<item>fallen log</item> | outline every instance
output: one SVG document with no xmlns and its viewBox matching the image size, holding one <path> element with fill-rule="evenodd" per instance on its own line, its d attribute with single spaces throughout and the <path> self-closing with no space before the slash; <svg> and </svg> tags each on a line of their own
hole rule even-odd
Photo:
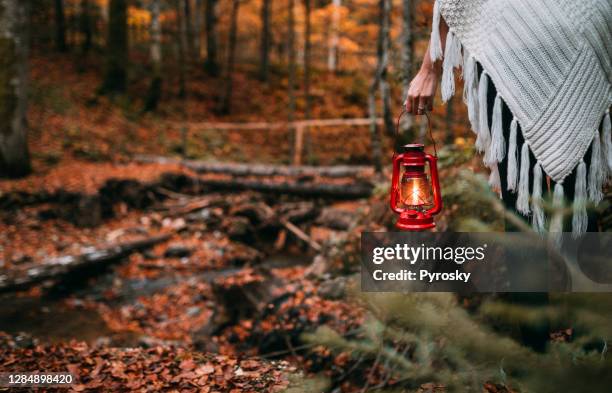
<svg viewBox="0 0 612 393">
<path fill-rule="evenodd" d="M 225 207 L 228 203 L 227 199 L 220 196 L 206 196 L 204 197 L 192 197 L 183 202 L 166 206 L 161 206 L 156 210 L 159 211 L 167 217 L 174 217 L 187 215 L 193 212 L 207 208 L 218 207 Z"/>
<path fill-rule="evenodd" d="M 365 174 L 371 172 L 371 168 L 366 166 L 349 166 L 345 165 L 337 166 L 297 166 L 275 165 L 251 164 L 242 164 L 234 163 L 230 164 L 216 163 L 210 163 L 194 161 L 186 161 L 182 163 L 188 168 L 198 173 L 208 173 L 225 174 L 239 176 L 259 176 L 266 177 L 277 176 L 300 177 L 307 177 L 312 176 L 336 178 L 349 177 L 357 177 Z"/>
<path fill-rule="evenodd" d="M 44 281 L 49 280 L 58 279 L 68 274 L 80 269 L 103 265 L 115 261 L 128 255 L 133 252 L 152 247 L 154 245 L 168 240 L 171 236 L 170 234 L 164 234 L 130 242 L 128 242 L 105 248 L 95 248 L 76 256 L 65 256 L 49 259 L 41 263 L 33 263 L 3 272 L 0 276 L 0 293 L 22 290 Z"/>
<path fill-rule="evenodd" d="M 322 249 L 321 245 L 320 245 L 309 236 L 305 233 L 298 227 L 293 224 L 287 220 L 281 219 L 281 223 L 291 232 L 299 238 L 305 242 L 316 251 L 320 252 Z"/>
<path fill-rule="evenodd" d="M 227 163 L 209 162 L 193 160 L 182 160 L 165 157 L 151 156 L 136 156 L 135 161 L 145 163 L 178 163 L 198 173 L 202 173 L 224 174 L 238 176 L 256 176 L 267 177 L 276 176 L 299 177 L 327 177 L 331 178 L 354 177 L 362 176 L 372 172 L 372 168 L 368 166 L 336 165 L 337 166 L 299 166 L 237 163 Z"/>
<path fill-rule="evenodd" d="M 315 251 L 320 252 L 322 249 L 321 245 L 320 245 L 298 227 L 292 223 L 285 217 L 281 216 L 279 219 L 280 223 L 288 230 L 315 250 Z M 266 204 L 261 204 L 271 217 L 275 214 L 274 210 Z"/>
<path fill-rule="evenodd" d="M 213 314 L 206 324 L 193 333 L 193 337 L 196 348 L 210 350 L 211 336 L 220 333 L 225 327 L 235 325 L 246 319 L 261 315 L 281 284 L 278 278 L 274 277 L 267 268 L 260 267 L 242 269 L 233 274 L 219 277 L 212 282 L 213 295 L 215 300 Z"/>
<path fill-rule="evenodd" d="M 295 224 L 299 224 L 305 222 L 310 221 L 316 218 L 319 214 L 319 210 L 313 202 L 308 201 L 304 202 L 287 202 L 280 205 L 278 209 L 279 210 L 278 214 L 285 219 L 290 222 Z"/>
<path fill-rule="evenodd" d="M 202 179 L 198 179 L 198 185 L 216 191 L 241 191 L 248 190 L 266 193 L 286 194 L 307 197 L 323 197 L 339 199 L 353 199 L 366 198 L 370 196 L 373 189 L 372 184 L 360 182 L 358 183 L 338 184 L 318 183 L 299 183 L 277 182 L 262 182 L 249 180 L 235 179 L 224 180 Z"/>
</svg>

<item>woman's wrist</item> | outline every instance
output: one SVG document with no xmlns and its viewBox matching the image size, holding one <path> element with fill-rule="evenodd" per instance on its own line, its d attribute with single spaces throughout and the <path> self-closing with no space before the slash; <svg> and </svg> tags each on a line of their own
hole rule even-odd
<svg viewBox="0 0 612 393">
<path fill-rule="evenodd" d="M 423 74 L 426 74 L 434 76 L 439 76 L 441 72 L 441 68 L 439 64 L 437 64 L 441 62 L 432 63 L 431 60 L 427 60 L 429 61 L 424 61 L 422 64 L 419 72 Z"/>
<path fill-rule="evenodd" d="M 420 73 L 432 74 L 436 76 L 440 76 L 442 69 L 442 63 L 439 59 L 435 62 L 432 62 L 429 51 L 429 47 L 428 47 L 420 67 Z"/>
</svg>

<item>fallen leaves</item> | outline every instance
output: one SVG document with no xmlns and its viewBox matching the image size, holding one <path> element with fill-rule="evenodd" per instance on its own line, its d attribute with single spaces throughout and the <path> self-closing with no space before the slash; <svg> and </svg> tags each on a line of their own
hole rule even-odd
<svg viewBox="0 0 612 393">
<path fill-rule="evenodd" d="M 140 297 L 133 303 L 127 304 L 117 308 L 113 308 L 103 303 L 98 305 L 98 310 L 109 327 L 116 331 L 131 331 L 140 333 L 163 340 L 180 341 L 187 343 L 191 342 L 191 334 L 207 322 L 212 313 L 205 296 L 211 292 L 208 284 L 192 280 L 171 285 L 160 293 L 156 293 L 149 297 Z"/>
<path fill-rule="evenodd" d="M 165 164 L 147 163 L 149 164 L 131 163 L 124 164 L 116 163 L 92 163 L 68 161 L 59 165 L 44 173 L 36 173 L 24 179 L 0 182 L 0 195 L 13 191 L 33 193 L 46 192 L 50 193 L 60 190 L 64 192 L 78 192 L 86 194 L 94 194 L 107 180 L 116 178 L 125 179 L 132 179 L 144 182 L 156 180 L 164 173 L 170 172 L 177 173 L 192 173 L 176 164 L 169 163 Z"/>
<path fill-rule="evenodd" d="M 296 370 L 285 362 L 272 362 L 259 359 L 242 359 L 219 355 L 207 355 L 191 352 L 185 349 L 160 346 L 148 349 L 136 348 L 92 348 L 83 343 L 74 342 L 58 345 L 34 345 L 23 348 L 16 345 L 11 337 L 0 333 L 0 368 L 4 371 L 22 371 L 41 370 L 73 373 L 77 383 L 70 388 L 75 391 L 93 391 L 100 388 L 106 391 L 123 391 L 127 389 L 135 391 L 158 391 L 163 390 L 180 391 L 185 388 L 189 391 L 260 392 L 275 392 L 280 391 L 289 385 L 289 376 Z"/>
</svg>

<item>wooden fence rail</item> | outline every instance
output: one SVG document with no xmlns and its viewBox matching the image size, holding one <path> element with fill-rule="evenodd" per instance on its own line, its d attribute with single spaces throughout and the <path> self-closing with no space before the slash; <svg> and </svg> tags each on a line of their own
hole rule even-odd
<svg viewBox="0 0 612 393">
<path fill-rule="evenodd" d="M 263 130 L 282 129 L 293 130 L 294 134 L 294 145 L 292 161 L 294 165 L 301 165 L 304 145 L 304 140 L 309 128 L 332 127 L 348 127 L 369 126 L 372 120 L 368 118 L 354 118 L 352 119 L 326 119 L 302 120 L 291 122 L 262 122 L 240 123 L 191 122 L 183 125 L 190 129 L 203 130 Z M 379 125 L 383 124 L 383 119 L 376 119 L 376 124 Z"/>
</svg>

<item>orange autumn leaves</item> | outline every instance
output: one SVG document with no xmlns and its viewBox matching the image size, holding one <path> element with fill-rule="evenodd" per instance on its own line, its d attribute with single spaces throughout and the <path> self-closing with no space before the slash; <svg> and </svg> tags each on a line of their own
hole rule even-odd
<svg viewBox="0 0 612 393">
<path fill-rule="evenodd" d="M 0 367 L 4 370 L 22 371 L 41 370 L 60 372 L 71 372 L 77 382 L 71 387 L 71 391 L 153 391 L 244 392 L 280 392 L 289 385 L 289 376 L 296 370 L 284 362 L 272 362 L 255 359 L 243 359 L 220 355 L 204 355 L 179 348 L 164 347 L 123 349 L 119 348 L 93 348 L 83 343 L 73 342 L 57 345 L 37 345 L 21 348 L 9 337 L 0 332 Z"/>
</svg>

